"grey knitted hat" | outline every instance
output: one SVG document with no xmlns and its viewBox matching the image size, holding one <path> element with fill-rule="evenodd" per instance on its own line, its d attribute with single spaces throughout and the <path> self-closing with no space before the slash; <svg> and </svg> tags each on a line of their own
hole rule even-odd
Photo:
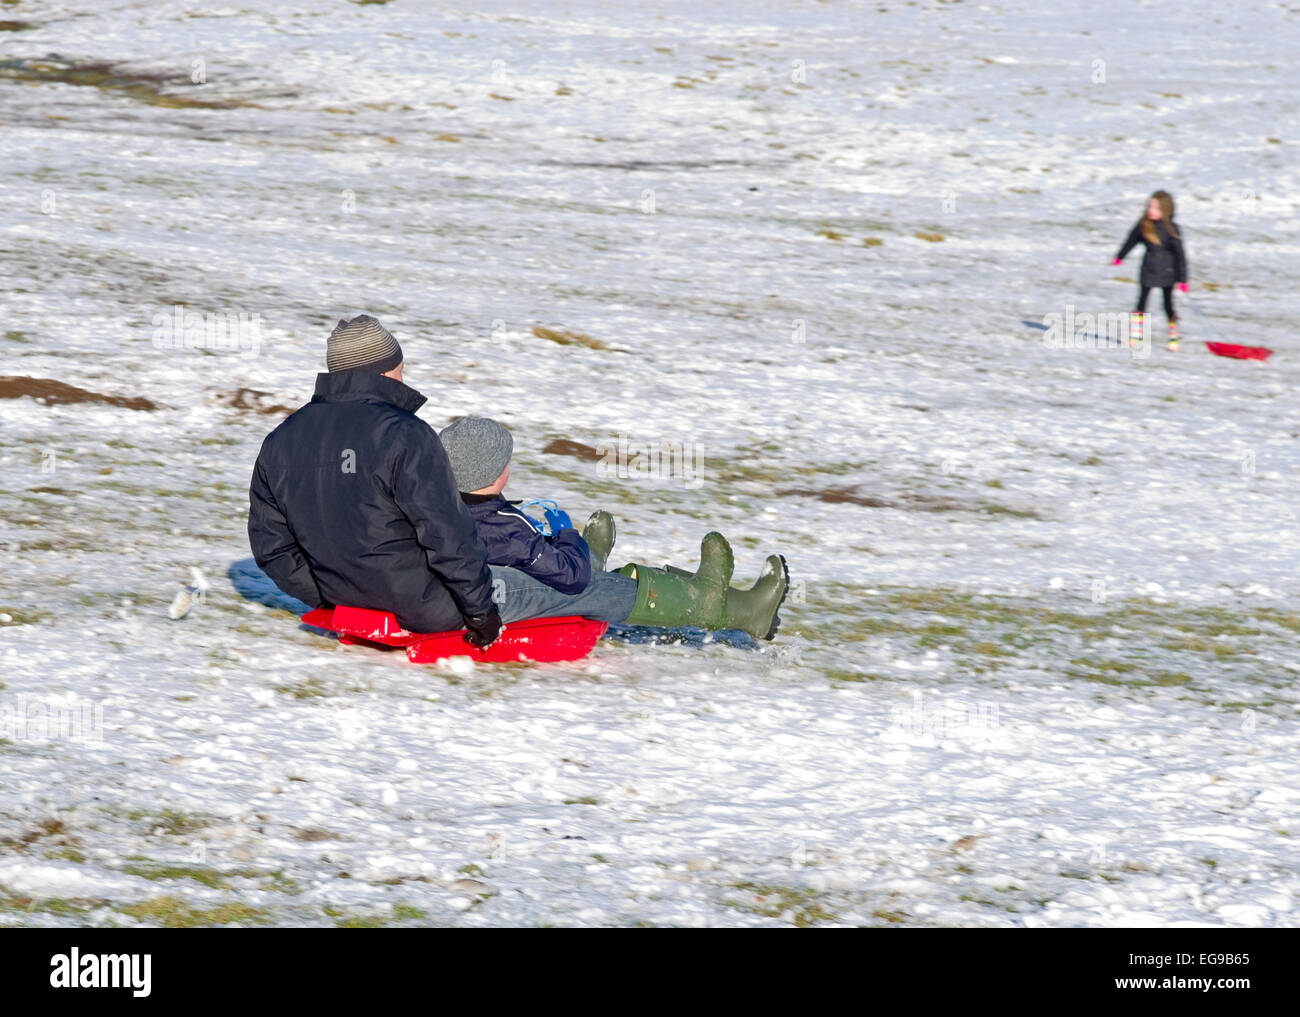
<svg viewBox="0 0 1300 1017">
<path fill-rule="evenodd" d="M 460 418 L 449 425 L 440 433 L 439 438 L 448 456 L 457 485 L 458 491 L 468 493 L 488 487 L 495 482 L 510 461 L 513 449 L 513 441 L 510 431 L 502 424 L 490 418 L 468 416 Z"/>
<path fill-rule="evenodd" d="M 404 361 L 402 351 L 396 340 L 374 317 L 362 314 L 349 321 L 341 319 L 327 341 L 326 362 L 328 372 L 366 371 L 383 374 L 393 370 Z"/>
</svg>

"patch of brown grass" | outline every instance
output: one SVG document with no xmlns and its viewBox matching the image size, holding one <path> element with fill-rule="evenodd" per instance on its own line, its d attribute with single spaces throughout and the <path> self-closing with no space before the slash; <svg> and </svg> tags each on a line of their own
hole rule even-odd
<svg viewBox="0 0 1300 1017">
<path fill-rule="evenodd" d="M 557 438 L 549 442 L 541 451 L 546 454 L 566 455 L 588 461 L 598 461 L 605 457 L 596 448 L 570 439 Z"/>
<path fill-rule="evenodd" d="M 135 410 L 157 410 L 161 406 L 144 397 L 128 397 L 107 395 L 90 391 L 52 379 L 35 378 L 20 376 L 0 376 L 0 398 L 16 398 L 29 397 L 46 406 L 81 403 L 100 403 Z"/>
<path fill-rule="evenodd" d="M 593 349 L 605 350 L 610 348 L 603 342 L 583 333 L 549 328 L 541 325 L 533 326 L 532 332 L 536 336 L 563 345 L 578 345 Z"/>
</svg>

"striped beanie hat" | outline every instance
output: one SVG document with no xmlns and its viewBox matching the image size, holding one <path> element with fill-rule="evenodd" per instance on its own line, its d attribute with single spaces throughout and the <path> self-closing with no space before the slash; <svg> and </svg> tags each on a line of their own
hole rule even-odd
<svg viewBox="0 0 1300 1017">
<path fill-rule="evenodd" d="M 329 373 L 365 371 L 383 374 L 393 370 L 403 362 L 402 350 L 396 340 L 374 317 L 362 314 L 350 321 L 341 319 L 327 341 L 326 362 Z"/>
</svg>

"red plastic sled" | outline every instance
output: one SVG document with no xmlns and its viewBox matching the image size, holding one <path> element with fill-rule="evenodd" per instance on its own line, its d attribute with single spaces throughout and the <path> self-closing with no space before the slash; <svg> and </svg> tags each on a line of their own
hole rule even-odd
<svg viewBox="0 0 1300 1017">
<path fill-rule="evenodd" d="M 1206 345 L 1211 353 L 1221 356 L 1239 359 L 1247 359 L 1265 361 L 1274 352 L 1270 349 L 1263 347 L 1244 346 L 1218 342 L 1207 342 Z"/>
<path fill-rule="evenodd" d="M 574 661 L 587 656 L 608 627 L 608 623 L 576 616 L 536 619 L 510 623 L 495 644 L 485 650 L 473 646 L 464 640 L 465 630 L 428 634 L 414 633 L 403 630 L 392 613 L 352 607 L 339 606 L 308 611 L 301 620 L 306 624 L 338 633 L 343 644 L 376 645 L 405 648 L 409 661 L 416 663 L 431 663 L 454 656 L 467 656 L 482 663 L 499 663 L 523 661 L 544 662 Z"/>
</svg>

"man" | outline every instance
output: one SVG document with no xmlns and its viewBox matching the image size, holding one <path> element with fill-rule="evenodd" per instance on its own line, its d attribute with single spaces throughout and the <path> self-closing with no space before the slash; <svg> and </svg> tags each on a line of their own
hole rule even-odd
<svg viewBox="0 0 1300 1017">
<path fill-rule="evenodd" d="M 501 616 L 493 598 L 493 578 L 473 520 L 459 496 L 448 459 L 434 430 L 414 414 L 427 399 L 402 382 L 403 355 L 397 340 L 374 318 L 363 314 L 350 321 L 340 320 L 326 344 L 327 373 L 318 374 L 314 399 L 286 419 L 263 441 L 250 486 L 249 539 L 256 561 L 280 589 L 314 607 L 345 605 L 392 611 L 405 629 L 423 633 L 468 628 L 467 640 L 477 646 L 490 646 L 503 631 Z"/>
</svg>

